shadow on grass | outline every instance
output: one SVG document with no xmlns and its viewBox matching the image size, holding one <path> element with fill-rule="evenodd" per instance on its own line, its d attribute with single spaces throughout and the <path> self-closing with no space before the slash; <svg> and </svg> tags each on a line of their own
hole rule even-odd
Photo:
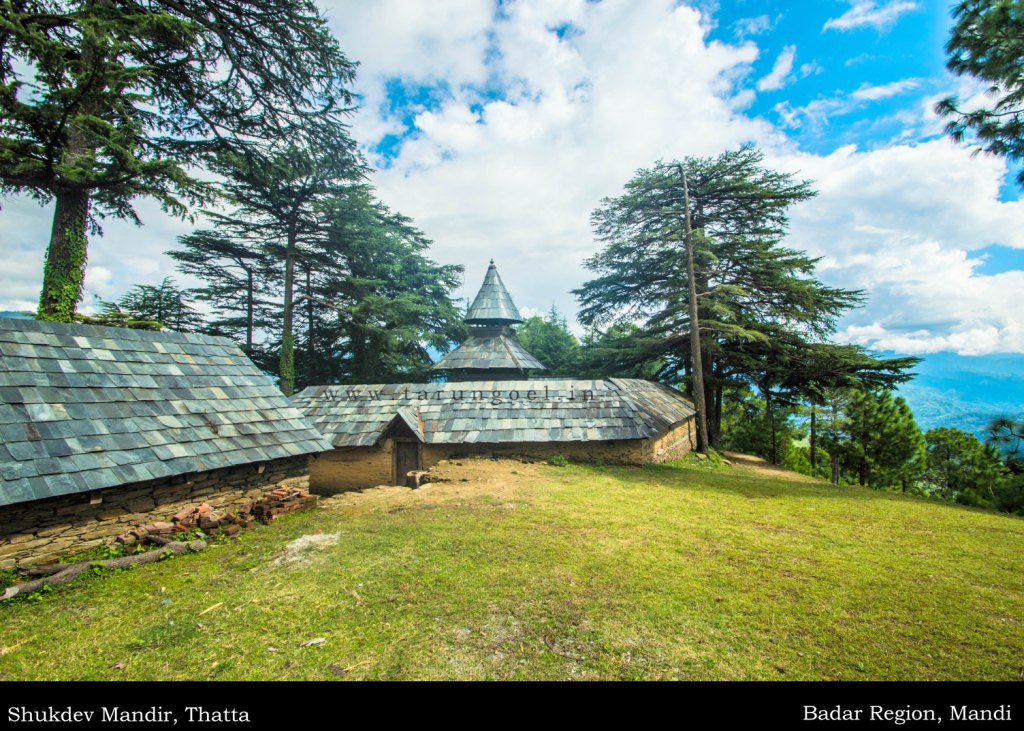
<svg viewBox="0 0 1024 731">
<path fill-rule="evenodd" d="M 794 482 L 741 473 L 727 467 L 715 470 L 703 469 L 677 462 L 670 462 L 640 466 L 608 465 L 573 462 L 572 467 L 586 474 L 606 476 L 634 486 L 653 485 L 670 488 L 694 488 L 729 494 L 739 494 L 749 498 L 794 497 L 873 501 L 907 500 L 915 503 L 988 514 L 1002 514 L 994 511 L 953 504 L 938 499 L 853 485 L 836 486 L 822 482 Z"/>
</svg>

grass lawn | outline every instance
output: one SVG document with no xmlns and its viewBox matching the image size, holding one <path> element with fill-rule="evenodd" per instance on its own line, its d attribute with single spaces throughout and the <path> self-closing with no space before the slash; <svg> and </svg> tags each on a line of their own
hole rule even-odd
<svg viewBox="0 0 1024 731">
<path fill-rule="evenodd" d="M 864 489 L 776 479 L 735 467 L 714 470 L 701 465 L 665 465 L 640 468 L 530 466 L 509 462 L 468 462 L 452 469 L 453 480 L 416 491 L 389 487 L 329 499 L 315 512 L 291 516 L 194 555 L 78 581 L 60 589 L 0 605 L 0 680 L 31 679 L 959 679 L 1021 680 L 1024 673 L 1024 523 L 1021 519 Z M 319 544 L 306 552 L 286 544 L 317 531 Z"/>
</svg>

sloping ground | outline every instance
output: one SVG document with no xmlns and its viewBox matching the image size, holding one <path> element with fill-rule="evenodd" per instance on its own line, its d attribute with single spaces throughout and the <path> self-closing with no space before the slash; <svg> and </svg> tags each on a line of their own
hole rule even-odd
<svg viewBox="0 0 1024 731">
<path fill-rule="evenodd" d="M 515 679 L 1022 679 L 1024 650 L 1024 520 L 863 489 L 771 479 L 735 469 L 658 465 L 645 468 L 553 467 L 506 462 L 468 461 L 444 467 L 448 480 L 418 491 L 389 487 L 331 498 L 315 513 L 290 517 L 203 552 L 141 569 L 94 578 L 39 598 L 0 606 L 0 679 Z"/>
<path fill-rule="evenodd" d="M 736 465 L 755 475 L 773 479 L 802 482 L 817 482 L 813 478 L 771 463 L 757 456 L 731 452 L 724 452 L 725 456 Z"/>
</svg>

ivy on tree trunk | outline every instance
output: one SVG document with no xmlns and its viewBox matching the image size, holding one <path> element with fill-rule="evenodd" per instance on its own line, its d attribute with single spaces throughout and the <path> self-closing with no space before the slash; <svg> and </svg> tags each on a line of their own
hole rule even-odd
<svg viewBox="0 0 1024 731">
<path fill-rule="evenodd" d="M 71 322 L 78 303 L 81 299 L 87 255 L 86 230 L 89 205 L 89 195 L 86 191 L 70 189 L 57 192 L 50 244 L 47 249 L 44 270 L 44 279 L 38 309 L 38 319 L 62 322 Z"/>
</svg>

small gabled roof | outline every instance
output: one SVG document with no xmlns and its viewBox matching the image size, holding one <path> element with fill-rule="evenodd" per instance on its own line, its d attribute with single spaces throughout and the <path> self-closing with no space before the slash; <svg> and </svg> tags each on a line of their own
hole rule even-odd
<svg viewBox="0 0 1024 731">
<path fill-rule="evenodd" d="M 523 319 L 501 279 L 492 258 L 485 276 L 484 281 L 478 293 L 470 306 L 464 321 L 468 324 L 509 324 L 522 323 Z"/>
<path fill-rule="evenodd" d="M 540 381 L 476 381 L 451 383 L 330 386 L 309 387 L 292 398 L 294 404 L 335 447 L 362 447 L 375 445 L 397 418 L 405 422 L 425 444 L 605 441 L 651 438 L 694 416 L 694 404 L 680 392 L 661 384 L 635 379 L 582 380 L 548 379 Z"/>
<path fill-rule="evenodd" d="M 461 345 L 431 366 L 431 370 L 494 369 L 512 369 L 516 370 L 533 369 L 542 370 L 546 367 L 513 339 L 502 333 L 492 336 L 472 336 Z"/>
<path fill-rule="evenodd" d="M 232 342 L 222 337 L 0 318 L 0 505 L 103 489 L 140 481 L 321 452 L 331 448 L 272 383 Z"/>
</svg>

